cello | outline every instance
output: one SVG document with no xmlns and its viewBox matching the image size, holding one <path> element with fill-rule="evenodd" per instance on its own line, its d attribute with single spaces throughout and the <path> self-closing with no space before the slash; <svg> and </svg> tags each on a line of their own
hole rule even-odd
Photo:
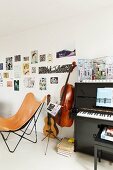
<svg viewBox="0 0 113 170">
<path fill-rule="evenodd" d="M 57 115 L 55 117 L 55 121 L 59 126 L 64 127 L 70 127 L 73 123 L 73 119 L 71 117 L 71 111 L 74 99 L 74 89 L 73 85 L 69 84 L 68 83 L 69 78 L 70 74 L 77 65 L 76 66 L 76 62 L 73 62 L 69 70 L 69 71 L 66 81 L 65 85 L 61 88 L 60 97 L 61 95 L 60 99 L 61 98 L 60 102 L 61 108 Z"/>
</svg>

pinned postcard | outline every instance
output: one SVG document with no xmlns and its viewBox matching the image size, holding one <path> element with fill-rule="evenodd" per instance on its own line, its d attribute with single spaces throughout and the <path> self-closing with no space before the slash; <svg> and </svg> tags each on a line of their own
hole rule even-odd
<svg viewBox="0 0 113 170">
<path fill-rule="evenodd" d="M 21 76 L 21 65 L 18 65 L 14 66 L 14 78 L 20 78 Z"/>
<path fill-rule="evenodd" d="M 32 67 L 31 69 L 31 73 L 36 73 L 36 67 Z"/>
<path fill-rule="evenodd" d="M 46 90 L 46 89 L 47 83 L 46 85 L 47 81 L 46 83 L 46 78 L 40 78 L 39 83 L 39 89 L 42 90 Z"/>
<path fill-rule="evenodd" d="M 35 51 L 31 51 L 31 64 L 39 63 L 38 62 L 38 50 L 33 50 Z"/>
<path fill-rule="evenodd" d="M 33 88 L 35 83 L 35 78 L 33 77 L 25 77 L 24 80 L 24 86 L 27 88 Z"/>
<path fill-rule="evenodd" d="M 46 54 L 43 54 L 39 56 L 40 62 L 46 61 Z"/>
<path fill-rule="evenodd" d="M 12 70 L 13 68 L 13 58 L 11 57 L 7 57 L 6 60 L 6 70 Z"/>
<path fill-rule="evenodd" d="M 29 63 L 24 63 L 23 66 L 23 74 L 25 75 L 29 75 L 30 71 L 29 70 Z"/>
<path fill-rule="evenodd" d="M 0 63 L 0 70 L 3 70 L 3 63 Z"/>
<path fill-rule="evenodd" d="M 16 62 L 21 61 L 21 55 L 15 55 L 14 58 L 15 63 Z"/>
<path fill-rule="evenodd" d="M 25 56 L 27 57 L 23 57 L 23 61 L 29 61 L 29 56 Z"/>
</svg>

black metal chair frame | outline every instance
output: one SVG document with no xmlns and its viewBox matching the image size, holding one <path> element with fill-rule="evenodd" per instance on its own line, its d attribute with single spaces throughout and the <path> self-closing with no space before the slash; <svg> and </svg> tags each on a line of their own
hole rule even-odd
<svg viewBox="0 0 113 170">
<path fill-rule="evenodd" d="M 38 108 L 34 114 L 31 118 L 32 119 L 28 120 L 28 122 L 19 129 L 14 131 L 0 131 L 0 133 L 9 151 L 9 152 L 13 153 L 16 149 L 22 139 L 22 138 L 27 140 L 33 143 L 36 143 L 37 141 L 37 131 L 36 124 L 38 119 L 43 107 L 44 103 L 42 103 Z M 11 133 L 12 133 L 19 136 L 20 138 L 18 142 L 12 151 L 9 146 L 7 141 L 9 136 Z M 24 136 L 25 135 L 30 135 L 32 132 L 34 128 L 35 130 L 35 140 L 32 140 Z M 33 120 L 34 120 L 34 123 L 30 132 L 28 134 L 27 131 L 30 125 Z M 23 134 L 21 135 L 16 132 L 19 131 L 20 129 L 22 133 L 23 131 Z M 6 138 L 3 133 L 6 132 L 4 133 L 8 132 L 8 134 Z M 39 109 L 39 112 L 36 118 L 36 114 Z"/>
</svg>

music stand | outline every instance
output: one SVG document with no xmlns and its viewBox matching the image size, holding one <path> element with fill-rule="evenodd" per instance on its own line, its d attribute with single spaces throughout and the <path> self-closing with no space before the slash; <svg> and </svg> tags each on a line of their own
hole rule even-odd
<svg viewBox="0 0 113 170">
<path fill-rule="evenodd" d="M 48 139 L 46 147 L 45 154 L 46 156 L 47 151 L 50 138 L 54 138 L 60 141 L 61 141 L 58 137 L 54 135 L 53 131 L 51 129 L 51 125 L 49 130 L 47 130 L 47 135 L 40 141 L 44 141 L 47 137 Z M 53 137 L 51 137 L 52 134 Z"/>
<path fill-rule="evenodd" d="M 45 155 L 46 155 L 48 147 L 49 141 L 50 138 L 54 138 L 60 141 L 60 140 L 61 139 L 57 138 L 58 132 L 59 132 L 54 120 L 53 116 L 50 114 L 54 107 L 52 106 L 54 105 L 56 105 L 52 103 L 51 105 L 50 100 L 50 95 L 47 95 L 47 117 L 45 119 L 45 125 L 43 131 L 46 136 L 41 140 L 43 141 L 48 137 L 47 145 L 46 146 Z"/>
</svg>

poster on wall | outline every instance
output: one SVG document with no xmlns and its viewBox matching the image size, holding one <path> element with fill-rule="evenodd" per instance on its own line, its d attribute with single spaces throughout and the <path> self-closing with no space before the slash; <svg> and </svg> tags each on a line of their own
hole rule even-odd
<svg viewBox="0 0 113 170">
<path fill-rule="evenodd" d="M 0 70 L 3 70 L 3 63 L 0 63 Z"/>
<path fill-rule="evenodd" d="M 48 62 L 52 62 L 53 60 L 53 54 L 49 53 L 47 56 L 47 60 Z"/>
<path fill-rule="evenodd" d="M 36 67 L 31 67 L 31 73 L 36 73 Z"/>
<path fill-rule="evenodd" d="M 92 79 L 92 68 L 93 66 L 92 59 L 89 59 L 85 60 L 85 64 L 84 62 L 85 66 L 85 70 L 84 75 L 85 79 L 90 80 Z"/>
<path fill-rule="evenodd" d="M 3 74 L 3 78 L 9 78 L 9 73 L 8 72 L 4 72 Z"/>
<path fill-rule="evenodd" d="M 67 50 L 63 50 L 56 53 L 56 58 L 67 57 L 76 56 L 76 50 L 74 49 L 73 51 Z"/>
<path fill-rule="evenodd" d="M 21 76 L 21 65 L 18 65 L 14 66 L 14 78 L 20 78 Z"/>
<path fill-rule="evenodd" d="M 3 80 L 2 73 L 0 73 L 0 86 L 3 86 Z"/>
<path fill-rule="evenodd" d="M 67 65 L 63 65 L 49 66 L 45 66 L 37 68 L 39 69 L 39 74 L 43 74 L 54 73 L 64 73 L 69 72 L 70 68 L 72 65 L 73 64 L 65 64 Z"/>
<path fill-rule="evenodd" d="M 29 61 L 29 56 L 25 56 L 27 57 L 23 57 L 23 61 Z"/>
<path fill-rule="evenodd" d="M 47 85 L 46 82 L 46 78 L 40 78 L 39 83 L 39 90 L 47 90 L 47 86 L 46 88 Z"/>
<path fill-rule="evenodd" d="M 19 80 L 14 80 L 14 89 L 15 91 L 19 91 Z"/>
<path fill-rule="evenodd" d="M 78 59 L 78 81 L 81 82 L 85 80 L 92 80 L 92 70 L 93 66 L 92 59 Z"/>
<path fill-rule="evenodd" d="M 58 84 L 58 77 L 51 77 L 50 80 L 50 84 Z"/>
<path fill-rule="evenodd" d="M 113 80 L 113 56 L 109 57 L 106 57 L 106 76 L 107 80 Z"/>
<path fill-rule="evenodd" d="M 31 51 L 31 64 L 39 63 L 38 62 L 38 50 L 33 50 L 35 51 Z"/>
<path fill-rule="evenodd" d="M 113 59 L 112 55 L 111 57 L 109 56 L 105 56 L 107 57 L 102 57 L 93 59 L 89 60 L 91 59 L 78 59 L 78 81 L 84 81 L 88 80 L 97 81 L 103 80 L 105 81 L 109 81 L 113 80 Z"/>
<path fill-rule="evenodd" d="M 17 62 L 21 61 L 21 55 L 15 55 L 14 57 L 14 61 Z"/>
<path fill-rule="evenodd" d="M 46 54 L 41 54 L 43 55 L 39 55 L 39 61 L 41 62 L 46 61 Z"/>
<path fill-rule="evenodd" d="M 23 83 L 24 81 L 24 86 L 27 88 L 33 88 L 35 83 L 35 78 L 33 77 L 25 77 Z"/>
<path fill-rule="evenodd" d="M 7 57 L 6 60 L 6 70 L 12 70 L 13 68 L 13 58 L 11 57 Z"/>
<path fill-rule="evenodd" d="M 84 68 L 85 66 L 84 65 L 85 59 L 78 59 L 78 81 L 81 82 L 85 79 L 84 74 L 85 69 Z"/>
<path fill-rule="evenodd" d="M 29 63 L 24 63 L 23 66 L 23 74 L 25 75 L 29 75 L 30 71 L 29 70 Z"/>
<path fill-rule="evenodd" d="M 12 81 L 7 81 L 7 87 L 12 87 L 13 85 L 12 86 Z"/>
<path fill-rule="evenodd" d="M 105 80 L 106 78 L 106 58 L 102 57 L 102 58 L 93 59 L 93 69 L 92 80 Z"/>
</svg>

